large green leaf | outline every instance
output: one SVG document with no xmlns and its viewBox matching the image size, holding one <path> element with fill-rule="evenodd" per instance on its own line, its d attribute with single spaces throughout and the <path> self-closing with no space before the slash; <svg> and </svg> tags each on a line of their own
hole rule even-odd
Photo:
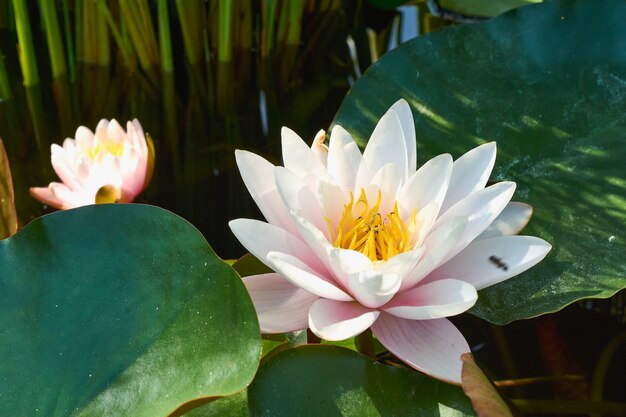
<svg viewBox="0 0 626 417">
<path fill-rule="evenodd" d="M 55 213 L 33 221 L 11 238 L 0 242 L 0 400 L 0 415 L 23 416 L 166 416 L 187 401 L 237 392 L 248 384 L 256 371 L 260 355 L 259 329 L 253 307 L 238 275 L 215 255 L 200 233 L 183 219 L 157 207 L 137 205 L 99 205 Z"/>
<path fill-rule="evenodd" d="M 468 399 L 459 387 L 440 382 L 409 369 L 392 367 L 377 363 L 351 350 L 335 346 L 319 345 L 306 345 L 280 352 L 261 365 L 255 379 L 248 389 L 249 410 L 252 416 L 285 417 L 298 416 L 351 417 L 398 416 L 461 417 L 475 414 Z"/>
<path fill-rule="evenodd" d="M 483 141 L 497 140 L 498 157 L 492 178 L 514 180 L 519 185 L 514 199 L 528 202 L 536 208 L 525 234 L 541 236 L 555 247 L 544 261 L 524 274 L 482 291 L 473 313 L 498 324 L 555 311 L 578 299 L 608 297 L 626 286 L 626 111 L 626 1 L 563 0 L 547 2 L 518 9 L 487 22 L 453 27 L 414 40 L 387 54 L 367 71 L 344 100 L 335 121 L 348 129 L 364 144 L 379 117 L 400 97 L 407 98 L 415 117 L 420 163 L 439 153 L 450 152 L 456 157 Z"/>
</svg>

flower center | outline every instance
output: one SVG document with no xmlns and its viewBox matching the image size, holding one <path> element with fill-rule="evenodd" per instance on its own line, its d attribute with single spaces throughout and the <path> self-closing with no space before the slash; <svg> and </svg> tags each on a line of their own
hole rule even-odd
<svg viewBox="0 0 626 417">
<path fill-rule="evenodd" d="M 101 142 L 99 141 L 93 146 L 84 148 L 84 153 L 90 160 L 94 161 L 99 159 L 105 154 L 110 154 L 116 157 L 121 157 L 124 153 L 124 142 L 120 142 L 107 140 Z"/>
<path fill-rule="evenodd" d="M 354 250 L 361 252 L 373 261 L 387 260 L 396 255 L 411 249 L 411 239 L 416 227 L 416 210 L 405 223 L 400 215 L 396 200 L 393 211 L 385 214 L 379 211 L 381 195 L 379 190 L 376 202 L 371 206 L 368 200 L 365 191 L 361 189 L 360 197 L 355 203 L 354 195 L 350 192 L 350 200 L 344 207 L 342 215 L 337 225 L 333 227 L 331 220 L 327 217 L 328 230 L 335 247 Z"/>
</svg>

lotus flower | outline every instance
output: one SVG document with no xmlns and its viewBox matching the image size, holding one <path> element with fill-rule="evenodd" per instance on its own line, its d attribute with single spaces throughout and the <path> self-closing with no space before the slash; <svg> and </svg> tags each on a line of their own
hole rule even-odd
<svg viewBox="0 0 626 417">
<path fill-rule="evenodd" d="M 340 126 L 333 127 L 328 147 L 324 143 L 324 131 L 320 132 L 310 149 L 292 130 L 282 128 L 283 166 L 275 166 L 251 152 L 236 151 L 236 160 L 246 186 L 268 222 L 240 218 L 229 223 L 233 232 L 247 250 L 276 272 L 243 278 L 256 309 L 262 331 L 266 333 L 282 333 L 308 328 L 322 339 L 333 341 L 351 338 L 370 328 L 382 345 L 411 367 L 442 380 L 459 384 L 461 372 L 461 354 L 471 351 L 463 336 L 446 317 L 457 315 L 471 308 L 477 300 L 477 291 L 517 275 L 543 259 L 551 247 L 544 240 L 530 236 L 515 236 L 530 218 L 532 208 L 526 204 L 509 202 L 515 190 L 515 183 L 506 181 L 485 187 L 495 161 L 496 145 L 492 142 L 474 148 L 454 162 L 449 154 L 438 155 L 416 170 L 416 139 L 411 111 L 406 101 L 400 100 L 380 119 L 362 155 L 351 136 Z"/>
<path fill-rule="evenodd" d="M 146 187 L 150 177 L 149 150 L 147 139 L 140 124 L 136 119 L 127 123 L 127 133 L 114 118 L 111 122 L 103 118 L 97 125 L 95 133 L 83 126 L 77 129 L 75 139 L 66 138 L 62 147 L 56 144 L 51 145 L 51 162 L 62 183 L 53 182 L 47 187 L 34 187 L 30 189 L 31 195 L 37 199 L 51 206 L 61 209 L 67 209 L 102 202 L 130 202 Z"/>
</svg>

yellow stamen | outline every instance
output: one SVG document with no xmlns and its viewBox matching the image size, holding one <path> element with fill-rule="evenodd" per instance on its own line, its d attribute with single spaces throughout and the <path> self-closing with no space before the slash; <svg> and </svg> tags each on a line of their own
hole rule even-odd
<svg viewBox="0 0 626 417">
<path fill-rule="evenodd" d="M 406 252 L 411 249 L 411 239 L 416 228 L 416 211 L 414 210 L 410 218 L 405 222 L 400 215 L 397 202 L 394 205 L 394 210 L 386 214 L 380 213 L 381 195 L 379 190 L 375 204 L 370 206 L 366 193 L 362 188 L 360 195 L 356 203 L 352 192 L 349 200 L 344 209 L 338 224 L 334 228 L 330 219 L 326 218 L 328 230 L 334 246 L 358 251 L 363 253 L 373 261 L 386 260 L 400 253 Z"/>
</svg>

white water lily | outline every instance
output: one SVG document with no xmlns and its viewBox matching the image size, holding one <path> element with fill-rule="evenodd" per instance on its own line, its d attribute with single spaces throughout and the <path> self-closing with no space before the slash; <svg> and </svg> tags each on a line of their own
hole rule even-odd
<svg viewBox="0 0 626 417">
<path fill-rule="evenodd" d="M 62 147 L 54 143 L 51 147 L 51 163 L 62 182 L 52 182 L 46 187 L 31 187 L 30 192 L 33 197 L 55 208 L 66 209 L 102 202 L 130 202 L 147 186 L 151 174 L 150 155 L 147 138 L 137 118 L 128 122 L 126 132 L 117 121 L 102 119 L 97 125 L 95 133 L 85 126 L 81 126 L 76 130 L 75 139 L 66 138 Z"/>
<path fill-rule="evenodd" d="M 449 154 L 438 155 L 416 170 L 416 145 L 414 125 L 410 107 L 401 99 L 380 119 L 362 155 L 351 136 L 340 125 L 333 128 L 328 146 L 324 145 L 325 133 L 320 131 L 310 149 L 292 130 L 282 128 L 283 167 L 273 165 L 258 155 L 244 151 L 236 151 L 236 160 L 245 184 L 268 222 L 240 218 L 229 223 L 233 232 L 247 250 L 276 272 L 243 278 L 258 314 L 262 332 L 281 333 L 308 328 L 323 340 L 342 340 L 355 336 L 369 328 L 386 348 L 410 366 L 437 378 L 455 383 L 460 383 L 461 354 L 470 350 L 463 336 L 446 317 L 459 314 L 474 306 L 479 290 L 507 279 L 531 267 L 545 257 L 552 246 L 537 237 L 516 235 L 530 218 L 533 209 L 524 203 L 510 203 L 516 184 L 508 181 L 485 187 L 495 161 L 496 145 L 492 142 L 474 148 L 454 162 Z"/>
</svg>

